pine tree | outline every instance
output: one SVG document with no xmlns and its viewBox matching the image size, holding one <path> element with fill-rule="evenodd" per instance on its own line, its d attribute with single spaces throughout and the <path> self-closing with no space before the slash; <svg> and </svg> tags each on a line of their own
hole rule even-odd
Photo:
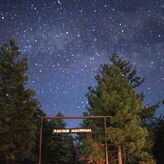
<svg viewBox="0 0 164 164">
<path fill-rule="evenodd" d="M 152 127 L 153 125 L 153 134 L 154 144 L 153 149 L 154 155 L 157 160 L 157 164 L 163 164 L 164 162 L 164 115 L 163 117 L 161 116 L 160 118 L 156 119 L 157 120 L 153 123 Z"/>
<path fill-rule="evenodd" d="M 6 163 L 18 163 L 29 157 L 31 154 L 32 149 L 34 145 L 35 133 L 36 127 L 33 123 L 33 117 L 37 107 L 38 107 L 38 103 L 36 99 L 34 99 L 34 91 L 26 87 L 27 79 L 28 81 L 27 70 L 28 68 L 27 59 L 20 56 L 20 50 L 12 39 L 9 44 L 3 44 L 0 49 L 0 158 Z"/>
<path fill-rule="evenodd" d="M 141 122 L 140 113 L 142 109 L 142 103 L 141 99 L 135 92 L 135 87 L 142 83 L 142 80 L 135 75 L 135 70 L 131 71 L 131 67 L 127 63 L 122 65 L 127 67 L 127 69 L 122 69 L 115 63 L 111 65 L 106 64 L 101 66 L 99 73 L 96 77 L 97 83 L 97 87 L 93 88 L 89 88 L 89 92 L 87 95 L 89 107 L 88 108 L 88 115 L 104 115 L 108 116 L 109 114 L 113 118 L 107 121 L 107 133 L 106 138 L 108 139 L 108 143 L 113 144 L 117 148 L 118 156 L 120 160 L 119 162 L 121 163 L 123 154 L 126 154 L 126 163 L 137 163 L 137 161 L 142 161 L 146 162 L 149 161 L 153 162 L 151 155 L 145 150 L 146 144 L 146 139 L 148 136 L 148 132 L 146 128 L 141 126 Z M 96 128 L 93 136 L 97 136 L 93 139 L 100 145 L 105 144 L 101 140 L 103 132 L 100 130 L 96 132 Z M 103 127 L 101 122 L 96 122 L 97 129 L 101 129 Z"/>
<path fill-rule="evenodd" d="M 78 151 L 78 159 L 81 163 L 85 163 L 92 164 L 92 163 L 97 164 L 101 164 L 105 162 L 105 155 L 104 151 L 105 151 L 103 142 L 103 138 L 104 134 L 102 135 L 98 135 L 102 137 L 102 139 L 100 140 L 96 137 L 96 133 L 93 132 L 97 131 L 92 127 L 93 134 L 91 135 L 89 134 L 79 135 L 82 136 L 77 139 L 81 142 L 79 142 L 77 147 Z"/>
<path fill-rule="evenodd" d="M 123 58 L 118 55 L 119 54 L 113 53 L 110 58 L 111 63 L 119 68 L 123 75 L 128 79 L 128 83 L 136 90 L 136 88 L 140 86 L 144 82 L 144 78 L 142 78 L 136 74 L 136 68 L 135 68 L 127 61 L 123 60 Z M 152 148 L 153 144 L 153 130 L 152 123 L 154 122 L 155 118 L 155 113 L 158 108 L 163 104 L 163 101 L 161 100 L 151 105 L 148 104 L 144 106 L 142 105 L 142 109 L 139 114 L 141 120 L 142 126 L 147 128 L 149 133 L 149 137 L 146 140 L 147 150 L 149 150 Z M 144 99 L 145 97 L 144 93 L 137 93 L 137 97 L 142 101 L 142 104 L 144 103 Z"/>
</svg>

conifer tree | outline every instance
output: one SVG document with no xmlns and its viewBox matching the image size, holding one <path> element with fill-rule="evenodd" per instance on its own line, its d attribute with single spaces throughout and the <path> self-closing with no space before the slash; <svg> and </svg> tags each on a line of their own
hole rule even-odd
<svg viewBox="0 0 164 164">
<path fill-rule="evenodd" d="M 111 120 L 107 122 L 107 133 L 106 138 L 108 139 L 108 143 L 113 144 L 117 149 L 120 164 L 122 162 L 122 158 L 124 153 L 124 158 L 126 158 L 126 163 L 133 163 L 142 162 L 153 163 L 153 159 L 146 149 L 147 145 L 146 144 L 146 139 L 148 136 L 148 132 L 147 128 L 141 126 L 141 120 L 140 115 L 142 108 L 142 101 L 140 97 L 135 93 L 135 87 L 141 84 L 143 80 L 142 80 L 135 75 L 135 70 L 131 71 L 131 67 L 124 63 L 123 63 L 118 66 L 115 61 L 111 66 L 106 64 L 101 66 L 99 73 L 96 77 L 97 83 L 97 87 L 93 88 L 89 88 L 89 91 L 87 95 L 89 107 L 88 108 L 88 115 L 101 115 L 112 116 Z M 100 144 L 101 146 L 104 142 L 100 139 L 99 133 L 102 137 L 103 132 L 100 130 L 96 132 L 95 128 L 94 138 L 95 142 Z M 103 128 L 102 123 L 97 122 L 95 126 L 100 129 Z M 123 67 L 124 69 L 119 68 Z"/>
<path fill-rule="evenodd" d="M 36 99 L 34 99 L 34 91 L 26 87 L 27 79 L 28 81 L 27 70 L 28 69 L 27 58 L 21 57 L 19 48 L 15 44 L 14 40 L 10 40 L 9 44 L 3 44 L 0 49 L 0 158 L 6 163 L 19 163 L 29 157 L 31 154 L 32 149 L 34 145 L 35 133 L 36 127 L 33 122 L 33 117 L 36 110 L 38 106 L 38 103 Z"/>
<path fill-rule="evenodd" d="M 104 132 L 103 135 L 98 134 L 103 138 L 98 138 L 96 129 L 92 126 L 91 125 L 93 133 L 94 134 L 80 134 L 78 138 L 79 142 L 77 146 L 78 155 L 78 159 L 81 163 L 85 163 L 92 164 L 92 163 L 97 164 L 101 164 L 105 162 L 105 158 L 104 139 L 103 140 Z"/>
<path fill-rule="evenodd" d="M 127 61 L 123 60 L 123 58 L 118 55 L 119 54 L 114 53 L 109 57 L 112 64 L 118 67 L 124 76 L 128 79 L 128 83 L 136 90 L 136 88 L 140 86 L 144 82 L 144 78 L 142 78 L 136 74 L 136 68 L 135 68 Z M 146 140 L 147 150 L 149 150 L 152 148 L 153 144 L 153 136 L 154 130 L 152 124 L 155 120 L 155 113 L 158 108 L 163 104 L 164 104 L 162 100 L 161 100 L 151 105 L 148 104 L 144 106 L 142 105 L 142 108 L 142 109 L 139 114 L 141 120 L 142 126 L 147 128 L 149 133 L 149 138 L 148 136 Z M 137 93 L 137 97 L 142 101 L 142 103 L 143 105 L 145 96 L 143 92 L 141 94 Z"/>
<path fill-rule="evenodd" d="M 154 155 L 157 161 L 157 164 L 163 164 L 164 162 L 164 116 L 159 117 L 161 118 L 155 119 L 157 120 L 153 123 L 152 127 L 153 125 L 153 134 L 154 144 L 153 149 Z"/>
</svg>

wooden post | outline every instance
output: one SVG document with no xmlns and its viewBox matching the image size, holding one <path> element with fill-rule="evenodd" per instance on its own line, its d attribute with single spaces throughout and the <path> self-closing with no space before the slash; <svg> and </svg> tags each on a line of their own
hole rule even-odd
<svg viewBox="0 0 164 164">
<path fill-rule="evenodd" d="M 105 138 L 105 154 L 106 160 L 106 164 L 108 164 L 108 147 L 106 137 L 106 117 L 104 117 L 104 124 Z"/>
<path fill-rule="evenodd" d="M 40 128 L 40 137 L 39 150 L 39 164 L 42 164 L 42 140 L 43 126 L 43 117 L 41 117 Z"/>
</svg>

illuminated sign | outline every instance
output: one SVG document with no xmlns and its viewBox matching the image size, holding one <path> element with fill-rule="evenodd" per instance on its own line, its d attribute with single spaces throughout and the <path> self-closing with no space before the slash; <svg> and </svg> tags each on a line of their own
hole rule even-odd
<svg viewBox="0 0 164 164">
<path fill-rule="evenodd" d="M 77 129 L 55 129 L 53 130 L 53 134 L 66 133 L 88 133 L 92 132 L 92 129 L 85 129 L 79 128 Z"/>
</svg>

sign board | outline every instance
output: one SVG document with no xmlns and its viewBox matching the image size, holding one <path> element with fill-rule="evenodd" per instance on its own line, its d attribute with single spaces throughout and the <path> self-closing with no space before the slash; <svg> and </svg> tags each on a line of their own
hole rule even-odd
<svg viewBox="0 0 164 164">
<path fill-rule="evenodd" d="M 53 130 L 53 134 L 67 133 L 91 133 L 92 131 L 92 129 L 88 129 L 78 128 L 76 129 L 55 129 Z"/>
</svg>

